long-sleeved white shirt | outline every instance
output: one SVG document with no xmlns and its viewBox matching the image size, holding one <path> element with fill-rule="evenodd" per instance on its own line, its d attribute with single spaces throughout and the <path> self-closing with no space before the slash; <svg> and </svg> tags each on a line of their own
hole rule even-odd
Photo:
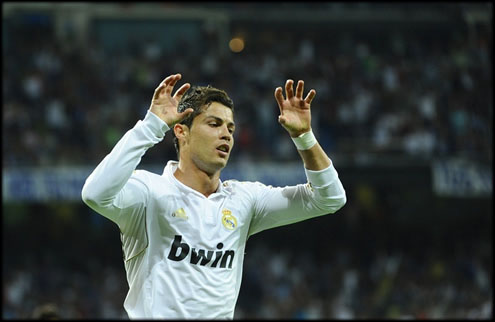
<svg viewBox="0 0 495 322">
<path fill-rule="evenodd" d="M 88 177 L 82 190 L 82 197 L 85 203 L 97 212 L 116 223 L 120 229 L 124 260 L 129 290 L 124 303 L 124 307 L 130 318 L 175 318 L 200 319 L 233 318 L 235 306 L 240 289 L 245 245 L 249 236 L 264 230 L 335 212 L 346 203 L 345 191 L 332 164 L 326 169 L 318 171 L 305 170 L 309 183 L 283 187 L 271 187 L 258 182 L 242 182 L 234 180 L 220 181 L 218 190 L 207 197 L 177 180 L 173 174 L 178 165 L 177 161 L 168 161 L 162 176 L 143 170 L 135 170 L 146 150 L 162 140 L 169 127 L 151 111 L 124 135 L 112 150 Z"/>
</svg>

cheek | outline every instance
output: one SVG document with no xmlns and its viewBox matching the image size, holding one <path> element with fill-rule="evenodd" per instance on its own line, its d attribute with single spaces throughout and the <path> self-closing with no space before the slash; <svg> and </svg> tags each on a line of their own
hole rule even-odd
<svg viewBox="0 0 495 322">
<path fill-rule="evenodd" d="M 195 131 L 191 137 L 191 145 L 193 146 L 200 151 L 209 149 L 209 148 L 212 144 L 213 141 L 214 143 L 214 132 L 212 131 L 205 131 L 197 130 L 199 131 Z"/>
</svg>

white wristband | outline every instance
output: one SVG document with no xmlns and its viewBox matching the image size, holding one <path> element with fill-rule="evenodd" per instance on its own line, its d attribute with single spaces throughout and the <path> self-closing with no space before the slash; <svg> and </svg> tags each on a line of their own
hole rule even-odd
<svg viewBox="0 0 495 322">
<path fill-rule="evenodd" d="M 311 129 L 310 131 L 306 132 L 295 138 L 291 137 L 298 150 L 307 150 L 313 147 L 317 142 L 317 141 Z"/>
</svg>

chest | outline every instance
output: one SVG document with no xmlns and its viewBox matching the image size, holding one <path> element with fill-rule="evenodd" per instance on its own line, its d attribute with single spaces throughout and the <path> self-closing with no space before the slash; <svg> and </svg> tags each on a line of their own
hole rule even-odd
<svg viewBox="0 0 495 322">
<path fill-rule="evenodd" d="M 149 228 L 157 238 L 167 241 L 173 240 L 177 235 L 199 247 L 210 248 L 222 243 L 226 246 L 235 247 L 239 245 L 239 240 L 243 240 L 247 234 L 251 215 L 251 209 L 241 201 L 226 195 L 218 195 L 212 198 L 204 198 L 194 195 L 170 194 L 155 198 L 148 209 L 149 215 Z"/>
</svg>

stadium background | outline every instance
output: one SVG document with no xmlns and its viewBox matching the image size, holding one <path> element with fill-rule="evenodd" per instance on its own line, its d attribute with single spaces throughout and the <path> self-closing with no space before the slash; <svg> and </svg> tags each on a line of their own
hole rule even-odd
<svg viewBox="0 0 495 322">
<path fill-rule="evenodd" d="M 314 87 L 318 92 L 313 104 L 313 127 L 318 139 L 333 160 L 347 193 L 348 204 L 336 214 L 270 230 L 251 237 L 247 245 L 243 281 L 234 318 L 348 319 L 357 318 L 488 318 L 492 316 L 493 287 L 492 236 L 492 173 L 493 149 L 492 3 L 484 3 L 278 3 L 150 3 L 146 4 L 48 3 L 2 3 L 3 103 L 2 118 L 2 319 L 30 317 L 42 304 L 53 303 L 61 318 L 127 318 L 122 306 L 127 290 L 118 227 L 86 207 L 80 199 L 80 190 L 86 177 L 125 132 L 144 116 L 156 85 L 168 74 L 180 72 L 187 83 L 224 88 L 236 102 L 236 146 L 222 178 L 251 179 L 278 186 L 305 182 L 302 166 L 292 142 L 276 121 L 278 110 L 272 92 L 288 78 L 305 80 L 307 90 Z M 160 173 L 166 160 L 176 158 L 170 134 L 163 142 L 148 151 L 139 167 Z"/>
</svg>

